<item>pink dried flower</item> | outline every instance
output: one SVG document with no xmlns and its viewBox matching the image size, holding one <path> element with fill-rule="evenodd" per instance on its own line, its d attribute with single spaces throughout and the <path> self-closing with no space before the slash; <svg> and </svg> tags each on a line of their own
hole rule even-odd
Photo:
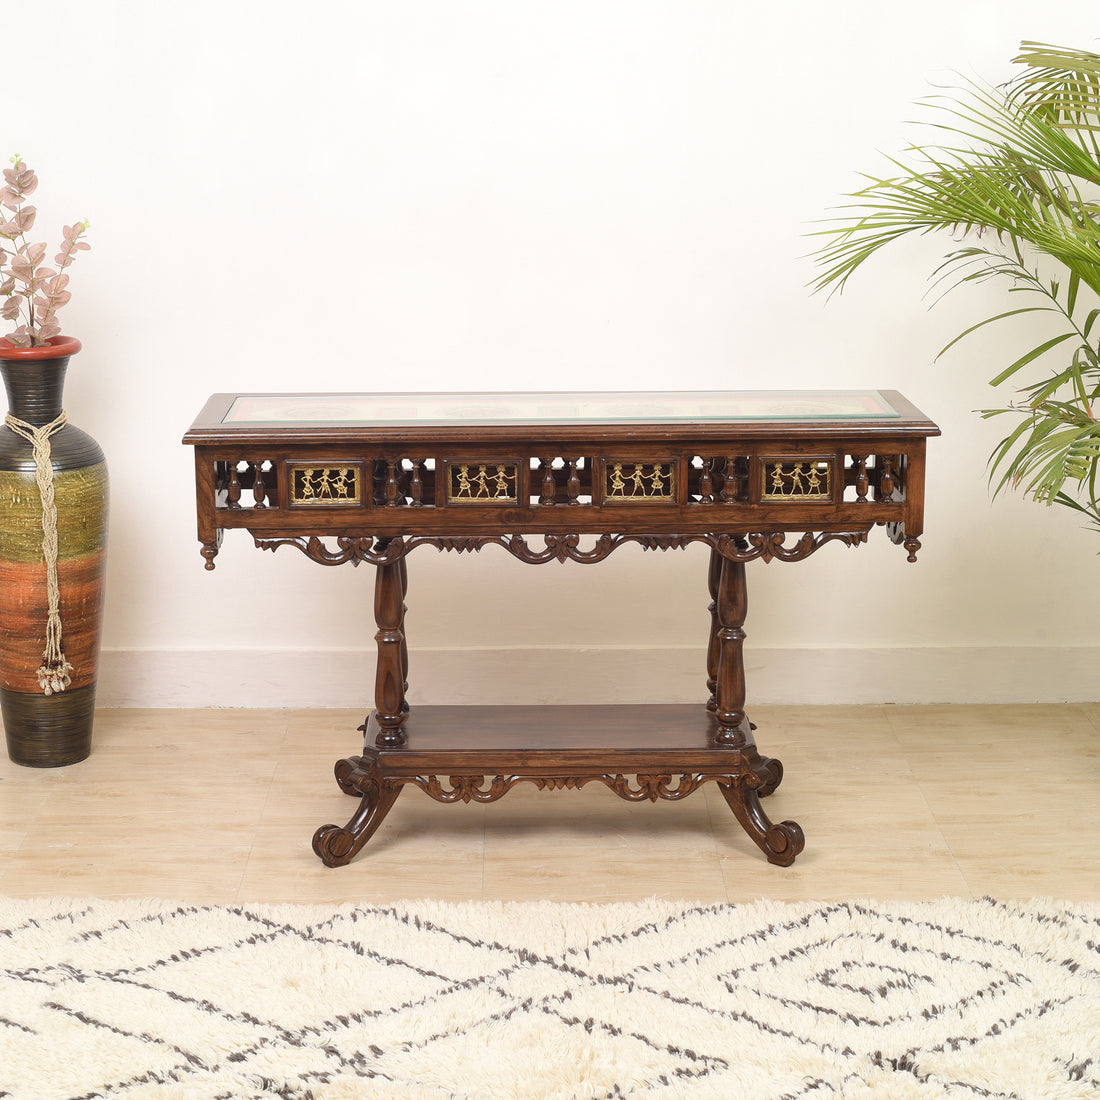
<svg viewBox="0 0 1100 1100">
<path fill-rule="evenodd" d="M 70 277 L 62 272 L 74 261 L 77 253 L 91 248 L 82 238 L 89 224 L 86 220 L 63 226 L 61 250 L 53 257 L 58 270 L 45 265 L 46 243 L 27 241 L 26 235 L 34 225 L 37 209 L 23 201 L 37 189 L 38 178 L 18 156 L 11 158 L 12 167 L 3 170 L 5 185 L 0 190 L 0 206 L 14 212 L 10 218 L 0 217 L 0 318 L 10 321 L 24 321 L 7 336 L 12 342 L 24 346 L 33 346 L 42 343 L 61 332 L 55 313 L 72 298 L 67 288 Z"/>
</svg>

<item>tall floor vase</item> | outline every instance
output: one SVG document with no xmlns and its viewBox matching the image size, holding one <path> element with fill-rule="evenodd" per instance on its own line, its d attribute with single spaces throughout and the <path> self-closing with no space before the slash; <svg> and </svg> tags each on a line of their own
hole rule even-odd
<svg viewBox="0 0 1100 1100">
<path fill-rule="evenodd" d="M 20 765 L 54 768 L 75 763 L 90 755 L 104 594 L 108 491 L 106 463 L 99 445 L 87 434 L 69 423 L 61 405 L 68 359 L 81 348 L 78 340 L 58 336 L 39 347 L 19 348 L 0 338 L 0 369 L 8 399 L 8 413 L 0 430 L 0 703 L 9 757 Z"/>
</svg>

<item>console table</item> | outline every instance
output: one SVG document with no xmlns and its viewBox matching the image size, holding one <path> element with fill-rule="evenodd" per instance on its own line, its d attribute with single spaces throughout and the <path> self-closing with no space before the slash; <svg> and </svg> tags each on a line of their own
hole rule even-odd
<svg viewBox="0 0 1100 1100">
<path fill-rule="evenodd" d="M 244 528 L 262 550 L 291 545 L 322 566 L 373 564 L 377 652 L 374 707 L 364 724 L 363 753 L 336 762 L 336 782 L 361 802 L 346 826 L 324 825 L 314 834 L 313 850 L 330 867 L 348 863 L 371 837 L 407 785 L 443 802 L 495 801 L 521 781 L 556 790 L 600 781 L 625 800 L 679 800 L 713 781 L 747 833 L 773 864 L 789 866 L 805 845 L 802 830 L 794 821 L 771 822 L 760 803 L 782 780 L 782 765 L 758 751 L 745 709 L 744 640 L 747 561 L 801 561 L 827 543 L 861 544 L 877 524 L 915 561 L 922 531 L 926 440 L 940 429 L 895 391 L 374 394 L 214 394 L 183 439 L 194 447 L 198 533 L 207 569 L 213 569 L 224 531 Z M 411 711 L 406 699 L 410 669 L 404 624 L 408 553 L 420 546 L 465 553 L 496 545 L 526 563 L 598 563 L 626 542 L 662 552 L 700 542 L 709 548 L 710 625 L 706 650 L 707 700 L 696 705 L 418 707 Z"/>
</svg>

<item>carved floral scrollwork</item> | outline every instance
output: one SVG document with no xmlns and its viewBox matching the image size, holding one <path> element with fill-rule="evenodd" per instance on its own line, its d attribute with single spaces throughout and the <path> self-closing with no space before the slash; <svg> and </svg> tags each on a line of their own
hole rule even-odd
<svg viewBox="0 0 1100 1100">
<path fill-rule="evenodd" d="M 417 776 L 408 778 L 404 781 L 416 785 L 435 800 L 443 803 L 468 802 L 488 803 L 499 799 L 518 782 L 517 776 L 494 776 L 488 786 L 485 785 L 486 775 L 448 776 L 446 786 L 439 776 L 432 775 L 427 777 Z"/>
<path fill-rule="evenodd" d="M 602 561 L 627 537 L 607 534 L 597 537 L 592 547 L 586 550 L 581 548 L 581 536 L 577 534 L 547 534 L 542 536 L 544 545 L 540 548 L 529 544 L 522 534 L 482 536 L 464 538 L 439 538 L 429 537 L 422 540 L 443 550 L 456 550 L 460 552 L 477 551 L 488 545 L 499 545 L 518 559 L 528 564 L 541 564 L 555 560 L 561 562 L 570 560 L 585 564 Z"/>
<path fill-rule="evenodd" d="M 694 774 L 679 774 L 677 786 L 672 786 L 673 775 L 668 773 L 662 774 L 640 774 L 635 777 L 635 784 L 631 785 L 629 777 L 622 775 L 609 776 L 605 775 L 596 777 L 623 799 L 629 801 L 641 801 L 648 800 L 655 803 L 658 799 L 669 801 L 677 801 L 691 794 L 709 779 L 717 777 Z"/>
<path fill-rule="evenodd" d="M 333 536 L 331 545 L 318 536 L 256 537 L 255 544 L 259 549 L 275 551 L 283 546 L 293 546 L 317 563 L 328 566 L 347 564 L 387 565 L 396 562 L 420 545 L 430 545 L 441 551 L 474 554 L 489 545 L 499 546 L 527 564 L 573 561 L 582 564 L 593 564 L 604 560 L 616 549 L 628 543 L 640 545 L 644 550 L 664 551 L 684 548 L 692 543 L 703 542 L 731 561 L 746 562 L 754 560 L 794 562 L 806 558 L 827 543 L 835 541 L 850 547 L 867 542 L 867 531 L 825 532 L 805 532 L 788 546 L 786 531 L 740 534 L 605 534 L 597 536 L 591 546 L 583 547 L 581 534 L 543 534 L 543 546 L 532 545 L 522 534 L 461 536 L 402 536 L 379 538 L 368 536 Z M 915 557 L 916 540 L 907 540 L 905 546 Z"/>
<path fill-rule="evenodd" d="M 407 540 L 399 537 L 389 538 L 334 536 L 335 549 L 330 549 L 322 538 L 315 536 L 295 536 L 264 538 L 256 536 L 255 543 L 258 549 L 274 551 L 285 545 L 294 546 L 316 563 L 328 566 L 334 566 L 351 563 L 354 567 L 362 563 L 377 565 L 391 564 L 401 559 L 408 551 Z"/>
<path fill-rule="evenodd" d="M 867 531 L 831 532 L 805 532 L 791 545 L 786 545 L 787 532 L 778 532 L 750 533 L 743 536 L 723 535 L 704 537 L 719 554 L 732 561 L 743 562 L 759 559 L 768 562 L 774 559 L 786 562 L 800 561 L 809 556 L 826 544 L 835 541 L 850 547 L 866 543 Z"/>
<path fill-rule="evenodd" d="M 730 782 L 730 775 L 672 773 L 628 775 L 604 773 L 578 776 L 559 776 L 473 775 L 440 777 L 436 775 L 401 777 L 394 782 L 416 786 L 437 801 L 445 803 L 468 802 L 488 803 L 499 799 L 520 782 L 530 782 L 540 790 L 578 789 L 591 782 L 601 782 L 621 798 L 628 801 L 677 801 L 691 794 L 707 781 Z"/>
</svg>

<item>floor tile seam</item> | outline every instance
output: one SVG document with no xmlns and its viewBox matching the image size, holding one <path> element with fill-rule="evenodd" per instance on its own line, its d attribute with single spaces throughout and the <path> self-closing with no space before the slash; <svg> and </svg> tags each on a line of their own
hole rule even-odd
<svg viewBox="0 0 1100 1100">
<path fill-rule="evenodd" d="M 927 809 L 928 815 L 935 827 L 935 834 L 939 836 L 943 847 L 949 854 L 951 862 L 959 876 L 967 887 L 968 895 L 972 898 L 976 896 L 973 885 L 953 846 L 944 830 L 944 826 L 935 810 L 934 803 L 929 800 L 924 784 L 918 780 L 916 783 L 917 789 Z"/>
</svg>

